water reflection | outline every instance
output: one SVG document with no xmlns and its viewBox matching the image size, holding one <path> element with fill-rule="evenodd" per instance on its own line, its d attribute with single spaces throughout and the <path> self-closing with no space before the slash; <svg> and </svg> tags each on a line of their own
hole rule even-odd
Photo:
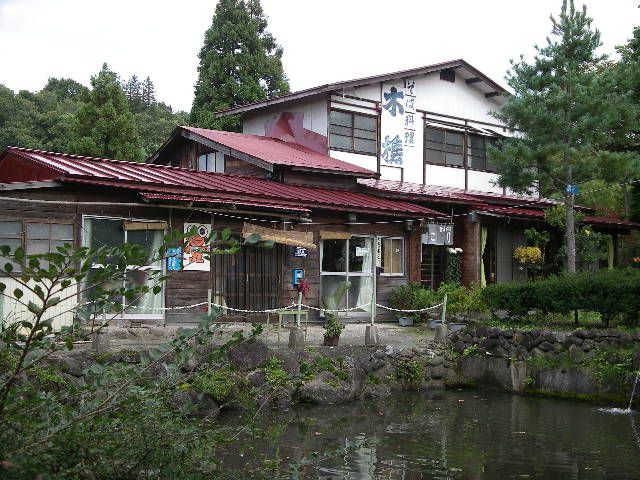
<svg viewBox="0 0 640 480">
<path fill-rule="evenodd" d="M 465 480 L 508 479 L 623 479 L 640 478 L 640 447 L 635 415 L 608 415 L 587 404 L 499 394 L 454 391 L 430 396 L 423 394 L 399 394 L 393 399 L 340 406 L 302 407 L 287 412 L 276 412 L 264 419 L 264 428 L 275 430 L 268 442 L 244 439 L 221 457 L 222 464 L 230 468 L 239 468 L 252 463 L 257 466 L 262 460 L 302 463 L 296 471 L 280 471 L 274 478 L 374 480 L 461 479 Z M 314 452 L 329 452 L 338 449 L 327 458 L 313 458 Z"/>
</svg>

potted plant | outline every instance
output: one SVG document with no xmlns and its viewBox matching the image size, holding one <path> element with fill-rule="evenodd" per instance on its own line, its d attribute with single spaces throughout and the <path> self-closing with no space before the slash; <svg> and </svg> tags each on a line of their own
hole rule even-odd
<svg viewBox="0 0 640 480">
<path fill-rule="evenodd" d="M 322 300 L 326 321 L 324 327 L 324 346 L 334 346 L 338 345 L 340 335 L 344 327 L 339 320 L 337 311 L 341 301 L 350 286 L 349 282 L 343 280 L 337 287 L 333 294 L 323 296 Z"/>
<path fill-rule="evenodd" d="M 330 316 L 324 326 L 324 346 L 337 346 L 339 342 L 339 337 L 344 327 L 337 318 L 337 316 Z"/>
</svg>

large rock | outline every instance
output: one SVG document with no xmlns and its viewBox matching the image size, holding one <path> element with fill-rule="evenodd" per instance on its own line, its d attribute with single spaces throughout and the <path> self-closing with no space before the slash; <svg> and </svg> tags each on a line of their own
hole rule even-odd
<svg viewBox="0 0 640 480">
<path fill-rule="evenodd" d="M 290 350 L 286 349 L 279 350 L 271 351 L 271 356 L 276 358 L 281 361 L 282 369 L 286 371 L 289 375 L 296 376 L 300 373 L 300 366 L 299 362 L 295 353 Z"/>
<path fill-rule="evenodd" d="M 174 401 L 176 406 L 180 412 L 187 416 L 198 418 L 214 418 L 218 416 L 220 409 L 216 402 L 207 395 L 193 390 L 177 391 L 174 396 Z"/>
<path fill-rule="evenodd" d="M 269 350 L 266 344 L 262 341 L 253 339 L 245 342 L 240 343 L 232 348 L 228 353 L 228 359 L 238 370 L 245 371 L 253 370 L 266 364 L 270 356 Z"/>
<path fill-rule="evenodd" d="M 319 404 L 328 404 L 345 403 L 351 401 L 354 397 L 354 390 L 352 385 L 347 382 L 340 381 L 335 375 L 327 371 L 323 371 L 310 381 L 303 384 L 299 390 L 299 396 L 301 401 Z"/>
</svg>

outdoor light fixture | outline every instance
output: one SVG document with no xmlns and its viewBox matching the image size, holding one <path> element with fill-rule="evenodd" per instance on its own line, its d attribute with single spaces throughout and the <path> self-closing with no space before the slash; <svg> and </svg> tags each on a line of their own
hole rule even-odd
<svg viewBox="0 0 640 480">
<path fill-rule="evenodd" d="M 356 223 L 357 219 L 356 215 L 351 213 L 349 214 L 348 215 L 348 223 L 352 224 Z"/>
<path fill-rule="evenodd" d="M 471 212 L 469 215 L 469 221 L 473 223 L 477 223 L 479 219 L 478 218 L 478 214 L 475 212 Z"/>
<path fill-rule="evenodd" d="M 412 231 L 413 221 L 412 219 L 406 219 L 404 222 L 405 231 Z"/>
</svg>

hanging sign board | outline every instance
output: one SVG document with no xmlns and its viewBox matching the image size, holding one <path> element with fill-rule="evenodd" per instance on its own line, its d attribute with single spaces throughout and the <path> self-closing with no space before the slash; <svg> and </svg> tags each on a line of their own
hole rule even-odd
<svg viewBox="0 0 640 480">
<path fill-rule="evenodd" d="M 184 232 L 187 233 L 195 228 L 195 235 L 185 238 L 185 246 L 183 254 L 183 270 L 187 270 L 210 271 L 210 260 L 207 258 L 210 251 L 210 246 L 207 240 L 211 233 L 211 224 L 188 223 L 184 223 Z"/>
<path fill-rule="evenodd" d="M 300 246 L 293 248 L 293 256 L 295 257 L 299 257 L 304 258 L 308 257 L 308 248 L 304 247 L 298 247 Z"/>
<path fill-rule="evenodd" d="M 356 257 L 363 257 L 369 254 L 369 249 L 365 247 L 356 247 L 356 249 L 355 253 Z"/>
<path fill-rule="evenodd" d="M 426 227 L 426 233 L 422 234 L 422 244 L 439 245 L 453 245 L 453 224 L 441 224 L 429 223 Z"/>
</svg>

